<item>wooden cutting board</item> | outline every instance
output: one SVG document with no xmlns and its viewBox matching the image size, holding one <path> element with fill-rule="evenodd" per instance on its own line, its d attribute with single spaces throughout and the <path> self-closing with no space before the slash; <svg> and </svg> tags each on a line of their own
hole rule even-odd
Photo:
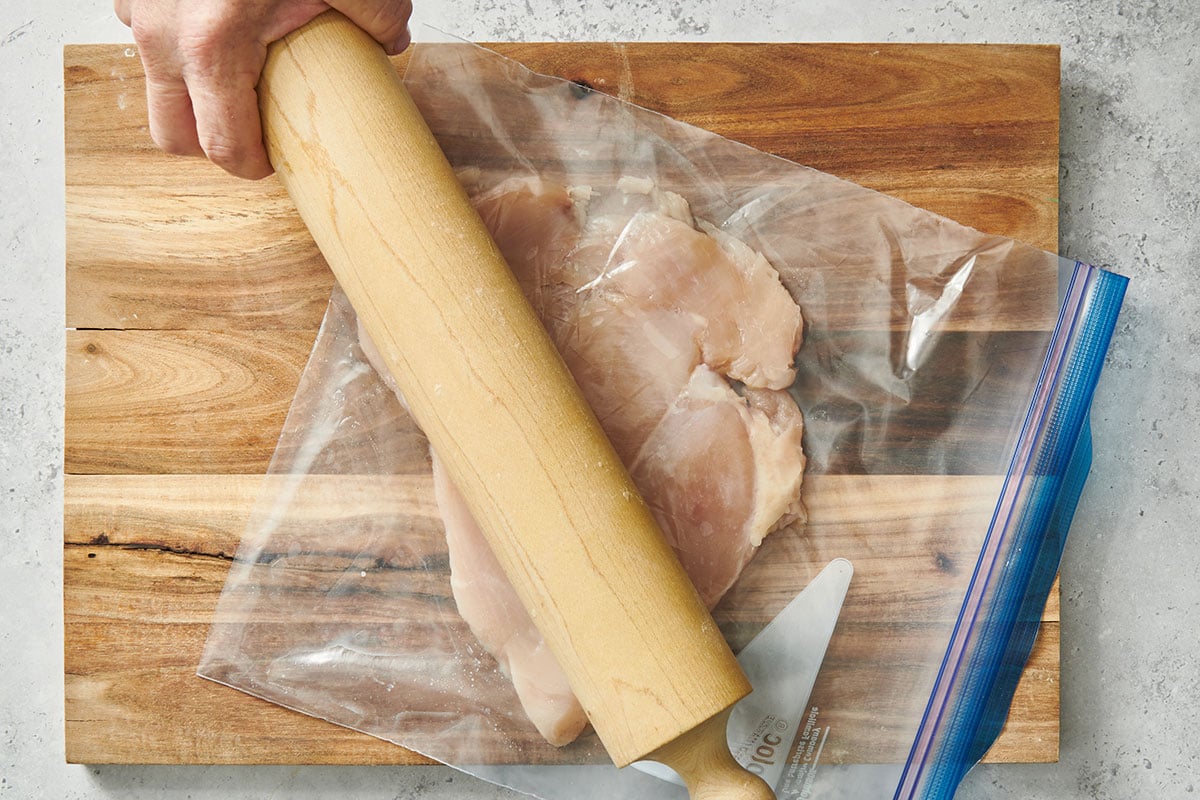
<svg viewBox="0 0 1200 800">
<path fill-rule="evenodd" d="M 133 48 L 102 45 L 65 48 L 67 255 L 64 570 L 67 760 L 85 763 L 428 763 L 409 751 L 204 681 L 194 675 L 213 609 L 329 296 L 332 277 L 276 181 L 240 183 L 201 161 L 164 157 L 147 136 L 143 73 Z M 495 49 L 541 72 L 572 79 L 745 143 L 894 195 L 971 226 L 1054 250 L 1057 245 L 1059 51 L 1052 46 L 709 44 L 555 44 L 495 44 Z M 1056 589 L 1004 733 L 988 755 L 990 761 L 1053 762 L 1058 751 L 1059 623 Z M 811 508 L 816 524 L 879 524 L 880 510 L 862 498 L 910 497 L 920 476 L 896 475 L 883 492 L 817 491 L 817 497 L 855 497 L 843 506 Z M 312 512 L 326 519 L 339 513 L 333 499 Z"/>
</svg>

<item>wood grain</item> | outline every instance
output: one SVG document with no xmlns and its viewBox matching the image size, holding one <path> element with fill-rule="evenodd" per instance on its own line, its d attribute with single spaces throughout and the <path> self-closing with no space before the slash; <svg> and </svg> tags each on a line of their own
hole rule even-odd
<svg viewBox="0 0 1200 800">
<path fill-rule="evenodd" d="M 1057 244 L 1058 50 L 1051 46 L 849 45 L 620 45 L 574 44 L 496 44 L 495 49 L 547 74 L 577 80 L 751 146 L 897 196 L 969 226 L 1055 251 Z M 71 46 L 65 65 L 67 184 L 67 326 L 74 328 L 316 328 L 331 284 L 328 272 L 278 181 L 240 182 L 201 160 L 171 158 L 155 150 L 147 139 L 143 75 L 134 51 L 114 45 Z"/>
<path fill-rule="evenodd" d="M 72 473 L 217 473 L 266 472 L 312 345 L 314 330 L 223 331 L 73 330 L 67 332 L 65 417 L 66 431 L 65 469 Z M 1049 334 L 1037 332 L 943 334 L 924 358 L 930 375 L 954 375 L 954 365 L 987 359 L 993 366 L 981 377 L 965 373 L 960 381 L 940 377 L 931 383 L 919 373 L 906 381 L 903 396 L 887 386 L 850 380 L 835 393 L 823 388 L 831 366 L 844 359 L 875 360 L 884 373 L 891 371 L 895 352 L 903 352 L 902 342 L 854 333 L 810 336 L 798 359 L 797 392 L 809 416 L 805 446 L 814 472 L 916 474 L 940 469 L 955 474 L 994 474 L 1005 470 L 1006 448 L 1014 435 L 1008 410 L 1015 394 L 1023 394 L 1040 367 Z M 408 418 L 396 422 L 404 429 L 405 462 L 424 469 L 426 441 Z M 869 441 L 848 441 L 854 434 L 853 419 L 887 417 L 890 424 Z M 362 429 L 353 443 L 347 430 L 341 447 L 369 449 L 371 429 Z M 937 435 L 941 444 L 933 464 L 925 439 Z M 381 418 L 375 427 L 392 422 Z"/>
<path fill-rule="evenodd" d="M 66 439 L 65 468 L 68 473 L 265 473 L 279 442 L 280 433 L 315 338 L 316 330 L 243 331 L 235 333 L 210 330 L 67 330 L 65 417 Z M 398 460 L 417 469 L 427 469 L 427 441 L 405 416 L 406 434 L 395 439 Z M 381 415 L 370 424 L 338 431 L 342 453 L 364 452 L 373 447 L 371 436 L 378 427 L 392 425 L 395 416 Z M 401 414 L 394 401 L 390 401 L 392 415 Z"/>
<path fill-rule="evenodd" d="M 65 427 L 67 471 L 75 472 L 159 471 L 166 459 L 172 472 L 221 472 L 262 471 L 269 460 L 312 345 L 312 332 L 243 332 L 236 335 L 211 331 L 87 331 L 68 331 Z"/>
<path fill-rule="evenodd" d="M 310 763 L 427 763 L 401 748 L 381 749 L 378 742 L 197 678 L 195 674 L 231 561 L 265 484 L 262 475 L 67 475 L 65 479 L 64 550 L 68 759 L 83 762 Z M 956 571 L 970 568 L 973 556 L 961 543 L 977 535 L 983 509 L 995 492 L 997 478 L 821 476 L 810 481 L 805 496 L 814 520 L 804 540 L 821 543 L 822 553 L 850 557 L 857 571 L 830 663 L 856 663 L 831 685 L 819 684 L 819 702 L 833 710 L 842 741 L 871 742 L 870 750 L 841 748 L 838 759 L 896 759 L 908 745 L 903 722 L 924 695 L 900 690 L 941 657 L 940 634 L 928 636 L 902 616 L 885 618 L 871 612 L 870 596 L 904 595 L 922 617 L 939 608 L 952 619 L 959 604 Z M 298 642 L 298 628 L 340 617 L 387 628 L 398 617 L 425 621 L 451 607 L 444 543 L 428 476 L 317 476 L 306 482 L 289 527 L 271 537 L 281 544 L 260 555 L 265 576 L 291 551 L 323 554 L 290 566 L 289 586 L 300 587 L 287 609 L 255 608 L 256 623 L 279 626 Z M 991 758 L 1010 760 L 1044 759 L 1056 752 L 1058 614 L 1055 604 L 1046 609 L 1041 637 L 1016 696 L 1014 716 Z M 790 596 L 737 597 L 714 612 L 724 632 L 739 649 Z M 937 560 L 916 543 L 903 553 L 875 542 L 904 542 L 917 521 L 908 498 L 926 498 L 925 512 L 945 521 Z M 409 533 L 386 550 L 369 551 L 367 538 L 346 540 L 346 532 L 367 529 L 346 521 L 365 518 L 399 524 Z M 367 576 L 359 590 L 334 599 L 321 587 L 357 558 Z M 899 688 L 861 717 L 846 698 L 880 683 Z M 395 570 L 417 575 L 419 591 L 409 595 L 388 588 Z M 539 752 L 535 731 L 514 726 L 492 732 L 497 739 L 526 737 L 531 752 Z M 568 754 L 594 763 L 604 758 L 596 743 L 587 737 Z M 310 572 L 320 606 L 304 599 L 296 571 Z M 507 707 L 500 686 L 487 689 L 496 708 Z M 777 558 L 761 558 L 753 569 L 779 569 Z M 483 748 L 492 755 L 505 749 L 485 739 Z M 889 736 L 862 735 L 877 728 L 892 730 Z M 440 723 L 423 733 L 435 741 Z M 435 624 L 457 624 L 453 613 Z"/>
<path fill-rule="evenodd" d="M 100 45 L 67 47 L 64 57 L 67 172 L 67 385 L 64 588 L 68 760 L 95 763 L 428 763 L 411 752 L 197 679 L 195 671 L 221 588 L 328 298 L 331 276 L 276 180 L 244 184 L 201 161 L 163 156 L 148 141 L 140 64 L 132 48 Z M 1057 238 L 1058 49 L 1040 46 L 599 44 L 499 44 L 496 48 L 537 70 L 581 82 L 756 147 L 887 192 L 976 228 L 1054 250 Z M 987 760 L 1044 761 L 1058 757 L 1058 624 L 1056 590 L 1006 728 Z M 932 487 L 912 484 L 928 466 L 899 460 L 893 474 L 869 486 L 853 475 L 813 479 L 806 496 L 825 538 L 905 524 L 907 498 Z M 397 571 L 421 563 L 436 575 L 438 531 L 419 469 L 392 488 L 407 500 L 387 509 L 375 508 L 349 485 L 314 487 L 305 517 L 310 537 L 324 536 L 348 502 L 368 503 L 361 513 L 400 515 L 415 537 L 412 548 L 387 554 L 378 563 Z M 1047 329 L 1044 287 L 1014 284 L 1013 300 L 993 332 L 963 327 L 1009 344 Z M 903 562 L 932 584 L 909 597 L 916 603 L 942 603 L 936 586 L 967 566 L 967 556 L 932 561 L 914 550 Z M 951 532 L 955 504 L 988 492 L 988 466 L 960 461 L 954 467 L 971 473 L 941 487 Z M 848 618 L 847 659 L 897 621 Z M 871 580 L 860 590 L 887 593 L 883 552 L 857 554 Z M 933 408 L 910 408 L 897 429 L 912 434 L 938 415 Z M 753 635 L 754 621 L 726 617 L 721 624 L 732 640 Z M 416 434 L 408 444 L 412 463 L 424 468 L 424 441 Z M 326 566 L 359 556 L 349 545 L 330 554 Z M 815 341 L 826 357 L 854 348 Z M 901 745 L 881 736 L 879 758 Z M 825 410 L 834 418 L 853 410 L 832 405 Z M 829 463 L 829 469 L 854 473 L 854 465 Z M 954 403 L 955 387 L 944 387 L 943 402 Z M 381 591 L 387 569 L 370 576 Z M 821 691 L 854 691 L 853 681 Z M 859 684 L 878 676 L 857 672 Z M 762 597 L 763 609 L 782 598 Z M 844 725 L 870 725 L 866 716 Z"/>
<path fill-rule="evenodd" d="M 1057 199 L 1057 170 L 1046 171 L 1047 157 L 1057 162 L 1059 52 L 1057 46 L 989 46 L 985 59 L 973 45 L 841 45 L 690 43 L 685 54 L 672 44 L 579 44 L 569 48 L 519 43 L 494 46 L 498 51 L 542 73 L 574 80 L 760 149 L 899 197 L 984 231 L 995 232 L 1053 249 L 1057 236 L 1057 210 L 1049 207 Z"/>
</svg>

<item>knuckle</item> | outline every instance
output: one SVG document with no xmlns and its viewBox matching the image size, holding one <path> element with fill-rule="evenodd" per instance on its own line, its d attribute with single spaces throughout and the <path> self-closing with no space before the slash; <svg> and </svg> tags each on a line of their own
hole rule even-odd
<svg viewBox="0 0 1200 800">
<path fill-rule="evenodd" d="M 207 7 L 207 4 L 198 4 L 195 12 L 186 16 L 180 23 L 177 35 L 177 46 L 182 60 L 193 65 L 202 70 L 208 69 L 220 61 L 224 54 L 235 45 L 242 28 L 230 15 Z"/>
<path fill-rule="evenodd" d="M 208 135 L 201 135 L 201 145 L 206 155 L 212 162 L 225 169 L 233 171 L 246 160 L 248 148 L 230 138 Z"/>
<path fill-rule="evenodd" d="M 411 11 L 410 4 L 402 0 L 390 0 L 379 5 L 375 12 L 372 28 L 376 33 L 377 38 L 390 43 L 404 34 Z"/>
<path fill-rule="evenodd" d="M 239 141 L 225 136 L 201 135 L 201 146 L 206 157 L 215 165 L 234 175 L 245 178 L 261 178 L 270 172 L 263 163 L 265 156 L 261 157 L 260 148 L 251 143 Z"/>
<path fill-rule="evenodd" d="M 201 72 L 207 72 L 216 64 L 220 48 L 218 44 L 205 36 L 191 33 L 181 34 L 178 43 L 178 51 L 181 64 Z"/>
<path fill-rule="evenodd" d="M 129 26 L 134 40 L 142 49 L 151 50 L 155 49 L 164 39 L 162 27 L 153 20 L 149 20 L 142 16 L 134 15 L 129 19 Z"/>
<path fill-rule="evenodd" d="M 120 21 L 128 27 L 131 25 L 132 19 L 131 11 L 129 5 L 129 0 L 114 0 L 113 4 L 114 12 Z"/>
</svg>

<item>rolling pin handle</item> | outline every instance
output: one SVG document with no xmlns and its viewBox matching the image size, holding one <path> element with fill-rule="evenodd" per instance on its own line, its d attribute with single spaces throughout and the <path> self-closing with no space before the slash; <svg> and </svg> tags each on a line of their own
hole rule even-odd
<svg viewBox="0 0 1200 800">
<path fill-rule="evenodd" d="M 741 766 L 733 757 L 728 747 L 726 731 L 730 710 L 726 710 L 654 751 L 646 758 L 665 764 L 675 770 L 685 782 L 691 800 L 776 800 L 776 795 L 764 780 Z"/>
</svg>

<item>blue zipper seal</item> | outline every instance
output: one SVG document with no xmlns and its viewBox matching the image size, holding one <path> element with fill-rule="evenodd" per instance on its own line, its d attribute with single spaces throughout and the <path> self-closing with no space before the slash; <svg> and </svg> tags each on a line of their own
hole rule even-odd
<svg viewBox="0 0 1200 800">
<path fill-rule="evenodd" d="M 894 796 L 896 800 L 950 800 L 962 778 L 990 746 L 1003 726 L 1020 674 L 1032 648 L 1048 593 L 1056 574 L 1069 526 L 1091 463 L 1090 406 L 1128 283 L 1125 277 L 1075 261 L 1047 353 L 987 535 L 936 680 Z"/>
</svg>

